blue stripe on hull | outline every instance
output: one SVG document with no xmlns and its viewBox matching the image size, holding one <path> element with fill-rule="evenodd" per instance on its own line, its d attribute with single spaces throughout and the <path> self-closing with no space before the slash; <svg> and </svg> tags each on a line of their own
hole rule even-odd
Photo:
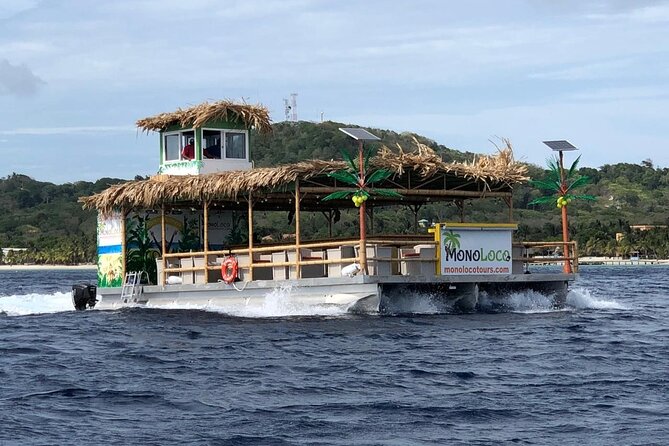
<svg viewBox="0 0 669 446">
<path fill-rule="evenodd" d="M 122 249 L 122 245 L 118 245 L 102 246 L 98 246 L 98 255 L 107 254 L 112 254 L 121 253 Z"/>
</svg>

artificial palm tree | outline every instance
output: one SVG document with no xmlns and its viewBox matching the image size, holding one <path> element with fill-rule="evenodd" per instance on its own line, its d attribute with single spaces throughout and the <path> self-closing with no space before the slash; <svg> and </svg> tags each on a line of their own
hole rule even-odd
<svg viewBox="0 0 669 446">
<path fill-rule="evenodd" d="M 326 201 L 338 199 L 344 199 L 351 196 L 356 207 L 360 207 L 368 199 L 371 194 L 388 197 L 402 197 L 397 192 L 380 189 L 373 189 L 371 186 L 387 179 L 392 175 L 392 171 L 385 169 L 370 169 L 369 164 L 369 159 L 371 155 L 371 151 L 367 150 L 364 159 L 362 167 L 362 172 L 348 153 L 342 151 L 342 156 L 348 165 L 346 169 L 330 173 L 328 176 L 348 185 L 353 189 L 342 191 L 336 191 L 324 197 L 321 201 Z"/>
<path fill-rule="evenodd" d="M 363 155 L 362 141 L 359 141 L 358 156 L 358 165 L 347 152 L 342 152 L 342 156 L 348 165 L 346 169 L 327 174 L 332 178 L 345 184 L 351 185 L 353 189 L 333 192 L 322 199 L 324 201 L 347 198 L 352 195 L 352 201 L 359 210 L 360 238 L 360 263 L 363 273 L 367 274 L 366 253 L 366 205 L 365 203 L 371 194 L 389 197 L 401 197 L 401 195 L 393 191 L 370 188 L 374 184 L 386 180 L 392 175 L 392 171 L 385 169 L 370 169 L 369 164 L 369 160 L 371 156 L 371 151 L 367 150 Z"/>
<path fill-rule="evenodd" d="M 567 205 L 576 199 L 587 200 L 595 200 L 596 198 L 591 195 L 578 195 L 574 194 L 574 190 L 584 186 L 590 182 L 589 177 L 578 175 L 577 172 L 580 155 L 572 164 L 566 173 L 562 165 L 561 160 L 556 157 L 552 157 L 547 160 L 548 172 L 547 178 L 543 180 L 533 180 L 529 183 L 540 189 L 551 192 L 548 196 L 539 197 L 528 204 L 531 205 L 549 203 L 555 201 L 557 208 L 561 209 L 562 219 L 562 226 L 565 262 L 564 269 L 567 274 L 572 272 L 570 263 L 568 257 L 568 244 L 569 239 L 568 230 Z"/>
</svg>

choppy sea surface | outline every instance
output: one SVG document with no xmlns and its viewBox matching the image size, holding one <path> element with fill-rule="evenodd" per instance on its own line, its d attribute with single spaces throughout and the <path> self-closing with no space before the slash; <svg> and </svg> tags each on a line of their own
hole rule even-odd
<svg viewBox="0 0 669 446">
<path fill-rule="evenodd" d="M 28 444 L 267 445 L 491 445 L 495 444 L 582 445 L 668 445 L 669 435 L 669 267 L 592 267 L 583 267 L 563 309 L 555 310 L 544 296 L 529 293 L 511 296 L 504 306 L 488 306 L 484 300 L 479 311 L 468 314 L 432 314 L 428 301 L 411 307 L 407 313 L 392 315 L 352 315 L 340 310 L 291 306 L 289 293 L 277 291 L 267 296 L 267 312 L 228 314 L 206 309 L 136 309 L 73 312 L 70 293 L 72 283 L 96 280 L 94 271 L 0 271 L 0 445 Z"/>
</svg>

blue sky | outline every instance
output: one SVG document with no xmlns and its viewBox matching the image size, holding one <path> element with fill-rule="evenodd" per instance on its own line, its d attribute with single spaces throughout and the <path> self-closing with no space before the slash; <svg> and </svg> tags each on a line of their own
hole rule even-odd
<svg viewBox="0 0 669 446">
<path fill-rule="evenodd" d="M 246 0 L 0 0 L 0 177 L 15 172 L 58 183 L 109 176 L 127 178 L 155 173 L 158 166 L 158 136 L 138 133 L 134 126 L 136 119 L 209 100 L 243 99 L 268 105 L 274 121 L 284 120 L 283 98 L 298 92 L 298 119 L 317 121 L 323 111 L 325 119 L 399 131 L 413 131 L 456 149 L 490 154 L 496 150 L 489 140 L 504 136 L 514 143 L 516 159 L 542 165 L 551 152 L 540 141 L 548 139 L 568 139 L 581 149 L 582 165 L 593 166 L 650 159 L 659 167 L 669 167 L 669 1 L 632 0 L 480 0 L 460 1 Z"/>
</svg>

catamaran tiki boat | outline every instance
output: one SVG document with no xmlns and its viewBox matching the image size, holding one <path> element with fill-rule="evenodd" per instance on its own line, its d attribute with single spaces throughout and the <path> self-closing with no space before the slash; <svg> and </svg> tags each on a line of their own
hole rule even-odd
<svg viewBox="0 0 669 446">
<path fill-rule="evenodd" d="M 363 145 L 379 139 L 361 128 L 339 129 L 357 141 L 357 152 L 343 160 L 311 160 L 273 167 L 255 168 L 251 160 L 253 135 L 272 132 L 268 111 L 264 106 L 218 101 L 138 120 L 140 130 L 160 132 L 160 167 L 156 176 L 111 186 L 101 193 L 80 199 L 85 207 L 98 210 L 98 286 L 73 286 L 75 308 L 111 309 L 136 305 L 234 308 L 260 306 L 274 289 L 287 289 L 286 298 L 296 303 L 340 306 L 353 311 L 393 311 L 398 302 L 429 295 L 432 303 L 465 311 L 474 309 L 482 293 L 499 296 L 531 289 L 554 297 L 557 306 L 565 300 L 568 285 L 579 268 L 575 242 L 513 243 L 513 186 L 527 180 L 526 167 L 514 161 L 510 144 L 492 156 L 481 156 L 469 163 L 445 162 L 435 151 L 415 140 L 415 151 L 391 150 L 383 145 L 374 156 L 364 156 Z M 300 225 L 304 212 L 318 212 L 326 216 L 331 235 L 334 216 L 344 209 L 358 209 L 359 237 L 304 240 Z M 265 242 L 254 236 L 254 214 L 267 211 L 286 211 L 294 220 L 294 234 L 287 243 Z M 374 229 L 374 208 L 409 207 L 414 213 L 416 234 L 377 234 Z M 465 223 L 465 202 L 493 198 L 508 206 L 508 222 Z M 535 260 L 527 254 L 537 247 L 562 248 L 563 257 L 550 259 L 569 263 L 569 273 L 552 272 L 527 274 L 526 265 Z M 453 204 L 460 210 L 460 221 L 434 223 L 428 232 L 418 233 L 418 210 L 425 204 Z"/>
</svg>

